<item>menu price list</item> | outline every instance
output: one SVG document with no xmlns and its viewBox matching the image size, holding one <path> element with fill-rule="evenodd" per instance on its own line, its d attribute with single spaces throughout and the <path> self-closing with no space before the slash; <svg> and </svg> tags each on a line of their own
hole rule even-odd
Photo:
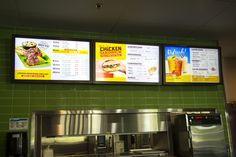
<svg viewBox="0 0 236 157">
<path fill-rule="evenodd" d="M 159 67 L 159 47 L 157 46 L 153 46 L 137 45 L 139 46 L 131 45 L 127 45 L 127 64 L 128 70 L 127 77 L 128 81 L 133 82 L 159 82 L 159 75 L 158 71 Z"/>
<path fill-rule="evenodd" d="M 191 48 L 190 50 L 191 54 L 192 68 L 192 75 L 193 73 L 192 81 L 201 82 L 219 82 L 219 66 L 218 49 L 213 49 L 195 48 Z"/>
</svg>

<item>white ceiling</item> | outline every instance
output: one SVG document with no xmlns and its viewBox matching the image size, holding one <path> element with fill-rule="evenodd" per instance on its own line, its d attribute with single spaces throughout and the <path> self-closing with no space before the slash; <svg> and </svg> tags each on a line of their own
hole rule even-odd
<svg viewBox="0 0 236 157">
<path fill-rule="evenodd" d="M 0 25 L 4 26 L 15 25 L 13 26 L 39 27 L 66 29 L 82 31 L 88 31 L 110 33 L 135 34 L 149 35 L 168 36 L 193 37 L 208 39 L 215 39 L 219 40 L 222 47 L 222 54 L 226 57 L 236 57 L 236 52 L 235 48 L 236 42 L 236 0 L 0 0 Z M 99 9 L 96 8 L 96 3 L 101 3 L 102 7 Z"/>
</svg>

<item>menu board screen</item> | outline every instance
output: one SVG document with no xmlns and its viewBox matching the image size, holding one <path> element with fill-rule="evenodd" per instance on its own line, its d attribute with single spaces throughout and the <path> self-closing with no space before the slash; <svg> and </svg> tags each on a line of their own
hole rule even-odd
<svg viewBox="0 0 236 157">
<path fill-rule="evenodd" d="M 160 72 L 159 65 L 159 46 L 149 45 L 115 43 L 95 42 L 95 63 L 96 61 L 95 70 L 95 82 L 108 82 L 129 83 L 160 83 L 159 76 Z"/>
<path fill-rule="evenodd" d="M 164 56 L 165 62 L 164 60 L 165 70 L 165 83 L 220 83 L 220 74 L 219 53 L 219 49 L 217 48 L 203 48 L 185 47 L 169 46 L 165 46 L 164 49 Z"/>
<path fill-rule="evenodd" d="M 14 42 L 14 80 L 32 80 L 45 81 L 49 80 L 68 81 L 83 81 L 87 82 L 90 81 L 90 41 L 78 41 L 55 39 L 49 39 L 26 37 L 16 36 L 13 38 Z"/>
</svg>

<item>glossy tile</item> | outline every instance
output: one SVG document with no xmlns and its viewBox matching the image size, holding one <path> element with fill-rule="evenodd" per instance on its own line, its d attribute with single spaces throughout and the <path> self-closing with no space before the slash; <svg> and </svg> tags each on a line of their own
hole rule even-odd
<svg viewBox="0 0 236 157">
<path fill-rule="evenodd" d="M 11 81 L 12 52 L 11 51 L 11 35 L 15 33 L 29 35 L 64 37 L 86 38 L 104 40 L 123 40 L 131 42 L 139 42 L 156 44 L 157 43 L 201 45 L 212 46 L 217 46 L 217 41 L 187 39 L 181 38 L 158 38 L 153 36 L 131 35 L 122 36 L 118 35 L 97 33 L 75 32 L 69 30 L 65 31 L 40 28 L 41 29 L 30 28 L 0 27 L 0 112 L 1 121 L 0 124 L 0 145 L 2 146 L 0 149 L 0 156 L 5 156 L 5 136 L 8 129 L 8 122 L 10 117 L 30 117 L 32 112 L 42 110 L 81 109 L 128 109 L 151 108 L 215 108 L 223 114 L 225 110 L 224 105 L 224 89 L 223 85 L 211 86 L 169 86 L 159 85 L 155 86 L 123 85 L 107 85 L 75 84 L 50 84 L 40 83 L 36 84 L 24 83 L 16 83 Z"/>
</svg>

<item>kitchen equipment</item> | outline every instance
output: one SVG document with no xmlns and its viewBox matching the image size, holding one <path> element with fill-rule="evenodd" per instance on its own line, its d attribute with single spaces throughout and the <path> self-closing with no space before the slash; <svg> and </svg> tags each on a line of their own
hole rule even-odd
<svg viewBox="0 0 236 157">
<path fill-rule="evenodd" d="M 228 156 L 228 152 L 226 148 L 226 146 L 223 126 L 222 123 L 221 116 L 218 112 L 213 114 L 187 114 L 177 115 L 175 119 L 174 126 L 174 138 L 175 144 L 174 146 L 176 150 L 175 150 L 178 157 L 226 157 Z"/>
<path fill-rule="evenodd" d="M 27 152 L 28 146 L 27 148 L 28 143 L 27 136 L 27 132 L 11 132 L 7 133 L 7 145 L 6 156 L 9 157 L 27 157 L 27 154 L 28 150 Z"/>
<path fill-rule="evenodd" d="M 227 115 L 226 113 L 227 122 L 228 122 L 230 142 L 231 154 L 232 157 L 236 157 L 236 133 L 235 135 L 236 129 L 236 102 L 228 102 L 230 103 L 226 103 L 226 109 Z"/>
<path fill-rule="evenodd" d="M 161 156 L 173 155 L 173 145 L 170 121 L 170 113 L 164 110 L 150 109 L 145 109 L 141 110 L 69 110 L 51 111 L 35 112 L 32 117 L 31 127 L 31 156 L 38 157 L 44 156 L 42 150 L 47 149 L 48 144 L 54 152 L 54 157 L 69 156 L 141 156 Z"/>
</svg>

